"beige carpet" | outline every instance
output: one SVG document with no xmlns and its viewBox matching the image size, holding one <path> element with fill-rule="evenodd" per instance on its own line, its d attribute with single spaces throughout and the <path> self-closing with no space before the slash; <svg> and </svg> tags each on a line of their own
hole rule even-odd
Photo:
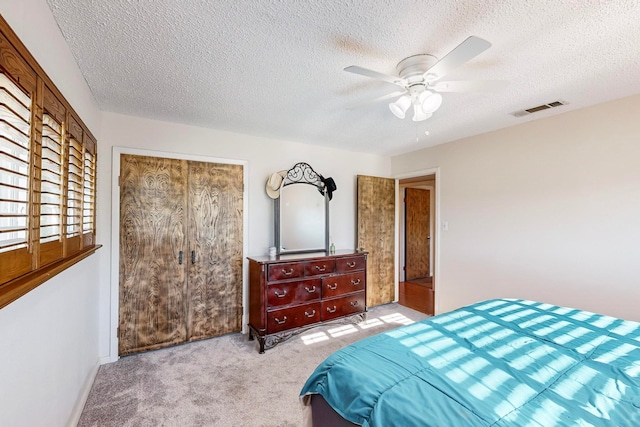
<svg viewBox="0 0 640 427">
<path fill-rule="evenodd" d="M 302 422 L 302 409 L 298 396 L 305 381 L 319 363 L 335 350 L 365 337 L 422 319 L 424 314 L 396 304 L 389 304 L 370 309 L 366 321 L 358 325 L 328 325 L 312 329 L 259 355 L 257 341 L 248 341 L 246 335 L 235 334 L 126 357 L 117 362 L 100 367 L 78 426 L 235 426 L 300 426 Z"/>
</svg>

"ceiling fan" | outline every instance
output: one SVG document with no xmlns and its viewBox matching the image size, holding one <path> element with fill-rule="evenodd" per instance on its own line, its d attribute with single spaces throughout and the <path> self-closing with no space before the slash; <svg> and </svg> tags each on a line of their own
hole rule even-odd
<svg viewBox="0 0 640 427">
<path fill-rule="evenodd" d="M 425 54 L 414 55 L 404 59 L 397 64 L 396 69 L 398 76 L 393 76 L 357 66 L 344 67 L 345 71 L 384 81 L 398 86 L 403 89 L 350 107 L 354 108 L 371 103 L 399 97 L 396 101 L 389 104 L 389 108 L 396 117 L 404 119 L 409 108 L 413 105 L 413 121 L 427 120 L 441 106 L 443 98 L 439 92 L 461 92 L 490 90 L 501 86 L 505 83 L 501 81 L 441 81 L 440 79 L 450 72 L 488 49 L 492 44 L 480 37 L 470 36 L 440 60 L 433 55 Z"/>
</svg>

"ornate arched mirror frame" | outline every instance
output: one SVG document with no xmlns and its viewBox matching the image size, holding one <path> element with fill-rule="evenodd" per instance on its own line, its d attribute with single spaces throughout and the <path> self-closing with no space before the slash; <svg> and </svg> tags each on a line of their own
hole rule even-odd
<svg viewBox="0 0 640 427">
<path fill-rule="evenodd" d="M 280 193 L 278 197 L 274 199 L 274 230 L 276 255 L 287 254 L 306 253 L 319 252 L 323 251 L 329 254 L 329 247 L 330 243 L 329 238 L 329 197 L 321 175 L 316 172 L 310 165 L 304 162 L 299 162 L 286 172 L 280 188 Z M 287 197 L 287 192 L 281 190 L 293 185 L 308 185 L 316 187 L 319 193 L 319 196 L 324 198 L 324 247 L 294 248 L 296 247 L 282 247 L 282 235 L 283 228 L 291 224 L 282 224 L 282 196 Z"/>
</svg>

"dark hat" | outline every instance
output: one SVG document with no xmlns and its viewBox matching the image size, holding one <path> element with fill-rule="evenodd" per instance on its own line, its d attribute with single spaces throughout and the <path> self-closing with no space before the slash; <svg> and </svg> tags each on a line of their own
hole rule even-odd
<svg viewBox="0 0 640 427">
<path fill-rule="evenodd" d="M 330 201 L 332 198 L 332 193 L 337 190 L 337 187 L 332 177 L 325 178 L 321 176 L 320 175 L 321 180 L 324 184 L 325 185 L 325 189 Z"/>
</svg>

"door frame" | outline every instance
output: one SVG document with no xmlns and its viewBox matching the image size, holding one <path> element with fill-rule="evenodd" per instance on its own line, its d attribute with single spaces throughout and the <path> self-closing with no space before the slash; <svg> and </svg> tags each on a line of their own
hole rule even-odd
<svg viewBox="0 0 640 427">
<path fill-rule="evenodd" d="M 243 165 L 243 252 L 242 256 L 243 264 L 242 302 L 243 306 L 242 321 L 242 333 L 246 333 L 248 318 L 248 262 L 246 258 L 248 251 L 248 226 L 249 222 L 248 191 L 248 161 L 244 160 L 229 159 L 183 153 L 169 152 L 114 146 L 112 150 L 111 189 L 111 250 L 110 273 L 111 278 L 110 285 L 110 319 L 109 334 L 110 340 L 108 360 L 102 362 L 114 362 L 118 360 L 118 340 L 117 333 L 119 322 L 119 268 L 120 262 L 119 258 L 120 248 L 120 188 L 119 184 L 120 160 L 122 154 L 128 154 L 151 157 L 198 161 L 202 162 L 228 164 Z"/>
<path fill-rule="evenodd" d="M 401 211 L 403 194 L 400 190 L 400 185 L 399 181 L 402 179 L 413 178 L 431 175 L 435 175 L 435 193 L 433 198 L 435 207 L 432 207 L 434 214 L 434 223 L 433 234 L 431 237 L 433 253 L 433 260 L 431 267 L 433 274 L 433 288 L 435 296 L 434 307 L 434 314 L 440 314 L 438 292 L 440 285 L 440 230 L 441 184 L 440 167 L 425 169 L 399 174 L 392 174 L 392 178 L 394 178 L 396 183 L 396 232 L 395 271 L 398 272 L 394 280 L 395 284 L 396 302 L 399 297 L 399 281 L 402 265 L 400 245 L 400 234 L 405 222 Z"/>
</svg>

